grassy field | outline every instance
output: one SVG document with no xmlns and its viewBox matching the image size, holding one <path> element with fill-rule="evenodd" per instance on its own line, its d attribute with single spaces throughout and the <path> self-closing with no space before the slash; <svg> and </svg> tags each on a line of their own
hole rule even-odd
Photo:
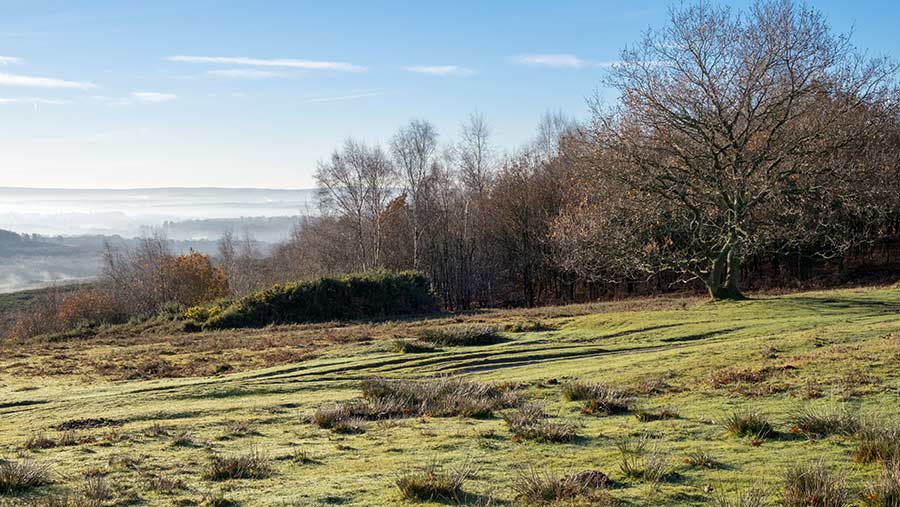
<svg viewBox="0 0 900 507">
<path fill-rule="evenodd" d="M 0 494 L 0 504 L 55 505 L 383 506 L 407 504 L 395 482 L 432 464 L 447 470 L 467 464 L 472 473 L 462 486 L 462 503 L 522 506 L 521 481 L 537 472 L 561 477 L 593 469 L 610 476 L 608 493 L 574 502 L 611 502 L 622 505 L 712 505 L 723 496 L 761 484 L 774 504 L 780 501 L 787 467 L 823 459 L 835 473 L 845 474 L 852 504 L 860 504 L 866 485 L 880 477 L 883 466 L 853 459 L 858 440 L 852 433 L 815 438 L 792 431 L 793 417 L 807 409 L 858 415 L 884 425 L 900 426 L 900 288 L 880 288 L 765 296 L 737 303 L 710 303 L 700 299 L 655 299 L 527 310 L 495 311 L 408 321 L 275 327 L 257 330 L 182 333 L 177 322 L 157 322 L 107 329 L 79 340 L 7 342 L 0 346 L 0 461 L 47 466 L 50 484 Z M 360 384 L 367 379 L 432 379 L 445 376 L 501 385 L 523 401 L 542 404 L 549 421 L 575 430 L 576 438 L 557 443 L 514 438 L 504 418 L 518 409 L 498 408 L 486 417 L 436 417 L 424 415 L 361 422 L 361 433 L 339 434 L 310 422 L 318 409 L 361 397 Z M 484 346 L 440 345 L 420 353 L 401 352 L 397 342 L 460 326 L 495 326 L 499 338 Z M 620 414 L 583 414 L 581 401 L 564 401 L 563 390 L 573 382 L 598 382 L 620 388 L 631 401 Z M 643 441 L 663 469 L 659 480 L 626 475 L 621 448 Z M 775 428 L 767 435 L 732 436 L 722 423 L 735 411 L 758 411 Z M 209 469 L 216 458 L 254 456 L 249 479 L 214 480 Z M 690 461 L 705 452 L 709 468 Z M 650 421 L 666 407 L 672 418 Z"/>
</svg>

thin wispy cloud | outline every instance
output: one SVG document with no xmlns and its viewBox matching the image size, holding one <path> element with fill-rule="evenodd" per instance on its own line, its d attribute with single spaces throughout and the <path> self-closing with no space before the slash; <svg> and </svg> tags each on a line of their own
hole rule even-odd
<svg viewBox="0 0 900 507">
<path fill-rule="evenodd" d="M 515 61 L 520 64 L 525 65 L 553 67 L 574 68 L 581 68 L 589 65 L 590 63 L 572 54 L 526 54 L 515 57 Z"/>
<path fill-rule="evenodd" d="M 207 76 L 220 77 L 234 79 L 249 79 L 253 80 L 277 78 L 285 75 L 284 73 L 278 72 L 254 69 L 221 69 L 205 71 Z"/>
<path fill-rule="evenodd" d="M 441 76 L 470 76 L 476 73 L 474 70 L 469 68 L 452 65 L 438 65 L 434 66 L 408 66 L 403 68 L 403 70 L 410 72 L 428 75 Z"/>
<path fill-rule="evenodd" d="M 140 102 L 152 104 L 172 101 L 177 99 L 177 95 L 169 93 L 151 92 L 133 92 L 129 95 Z"/>
<path fill-rule="evenodd" d="M 98 88 L 94 84 L 87 82 L 70 81 L 61 79 L 0 73 L 0 86 L 30 87 L 41 88 L 54 88 L 71 89 L 88 90 Z"/>
<path fill-rule="evenodd" d="M 303 100 L 298 103 L 302 104 L 329 102 L 352 100 L 382 95 L 380 92 L 366 92 L 364 93 L 360 93 L 343 95 L 320 97 Z"/>
<path fill-rule="evenodd" d="M 174 62 L 197 64 L 214 64 L 265 67 L 286 68 L 313 70 L 329 70 L 354 72 L 365 71 L 366 67 L 338 61 L 325 61 L 294 59 L 267 59 L 244 57 L 222 57 L 177 55 L 168 57 L 167 60 Z"/>
<path fill-rule="evenodd" d="M 0 104 L 33 104 L 56 105 L 66 104 L 66 101 L 55 99 L 51 99 L 39 97 L 0 97 Z"/>
<path fill-rule="evenodd" d="M 13 64 L 18 64 L 22 63 L 22 59 L 17 57 L 5 56 L 0 56 L 0 66 L 5 66 Z"/>
</svg>

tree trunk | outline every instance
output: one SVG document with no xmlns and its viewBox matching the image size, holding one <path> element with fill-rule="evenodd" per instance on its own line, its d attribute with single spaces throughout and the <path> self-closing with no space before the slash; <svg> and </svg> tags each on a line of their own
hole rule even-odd
<svg viewBox="0 0 900 507">
<path fill-rule="evenodd" d="M 740 289 L 740 274 L 742 266 L 742 260 L 736 245 L 729 245 L 726 249 L 720 253 L 714 262 L 713 267 L 705 281 L 710 297 L 714 300 L 741 300 L 745 298 Z"/>
</svg>

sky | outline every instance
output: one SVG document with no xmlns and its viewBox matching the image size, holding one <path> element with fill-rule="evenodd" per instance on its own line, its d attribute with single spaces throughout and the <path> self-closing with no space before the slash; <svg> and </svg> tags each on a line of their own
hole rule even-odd
<svg viewBox="0 0 900 507">
<path fill-rule="evenodd" d="M 126 0 L 92 1 L 0 0 L 0 186 L 59 188 L 224 187 L 307 188 L 314 186 L 315 165 L 350 136 L 371 143 L 386 143 L 401 125 L 416 117 L 434 122 L 444 144 L 452 142 L 469 115 L 476 111 L 489 122 L 497 148 L 508 151 L 532 139 L 537 122 L 546 111 L 560 111 L 578 120 L 588 117 L 586 99 L 598 92 L 615 99 L 599 82 L 624 47 L 637 41 L 647 28 L 664 24 L 670 2 L 642 1 L 326 1 Z M 855 43 L 872 54 L 900 55 L 900 4 L 886 0 L 852 2 L 832 1 L 810 2 L 825 13 L 836 31 L 853 30 Z"/>
</svg>

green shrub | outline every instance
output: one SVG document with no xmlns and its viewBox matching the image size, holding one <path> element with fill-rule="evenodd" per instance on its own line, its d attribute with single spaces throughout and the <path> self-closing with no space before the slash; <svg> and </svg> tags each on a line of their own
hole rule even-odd
<svg viewBox="0 0 900 507">
<path fill-rule="evenodd" d="M 419 338 L 421 341 L 441 346 L 451 347 L 464 346 L 475 346 L 490 345 L 503 342 L 505 339 L 498 334 L 498 328 L 491 326 L 475 324 L 468 325 L 457 325 L 426 329 L 420 333 Z"/>
<path fill-rule="evenodd" d="M 186 311 L 185 316 L 201 323 L 204 329 L 216 329 L 261 327 L 272 324 L 284 324 L 372 318 L 429 313 L 438 310 L 437 300 L 430 289 L 429 280 L 423 275 L 413 272 L 387 273 L 372 273 L 348 275 L 340 278 L 324 278 L 275 286 L 230 302 L 226 300 L 204 307 L 194 307 Z"/>
</svg>

